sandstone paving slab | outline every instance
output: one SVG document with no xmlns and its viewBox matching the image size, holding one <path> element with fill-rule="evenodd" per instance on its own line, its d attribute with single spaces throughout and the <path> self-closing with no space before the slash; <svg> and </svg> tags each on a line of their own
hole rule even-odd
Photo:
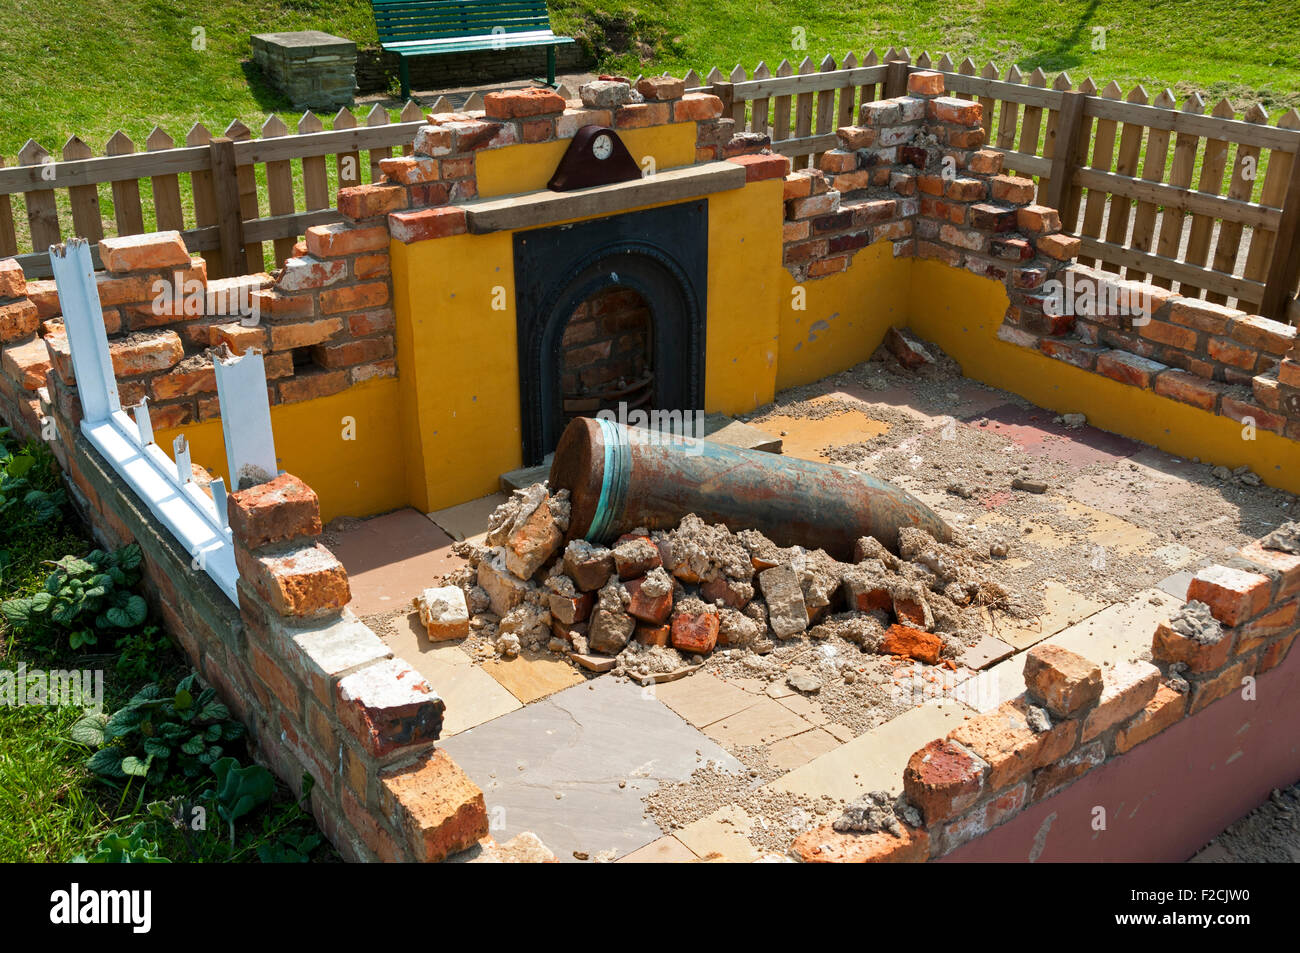
<svg viewBox="0 0 1300 953">
<path fill-rule="evenodd" d="M 1172 574 L 1159 582 L 1157 586 L 1160 590 L 1169 594 L 1180 600 L 1185 600 L 1188 589 L 1195 572 L 1189 569 Z"/>
<path fill-rule="evenodd" d="M 966 648 L 959 661 L 962 665 L 973 670 L 979 670 L 988 668 L 1004 660 L 1014 654 L 1016 650 L 1013 646 L 1002 640 L 990 635 L 984 635 L 973 645 Z"/>
<path fill-rule="evenodd" d="M 794 693 L 777 699 L 778 703 L 810 724 L 820 727 L 826 725 L 830 720 L 814 697 Z"/>
<path fill-rule="evenodd" d="M 724 861 L 738 863 L 749 863 L 759 859 L 760 853 L 747 836 L 755 822 L 741 806 L 729 805 L 675 832 L 675 836 L 703 861 Z"/>
<path fill-rule="evenodd" d="M 673 835 L 666 835 L 620 858 L 618 863 L 687 863 L 698 862 L 698 856 Z"/>
<path fill-rule="evenodd" d="M 1053 635 L 1066 627 L 1090 616 L 1104 608 L 1105 604 L 1082 595 L 1053 580 L 1049 580 L 1045 585 L 1043 596 L 1044 611 L 1036 619 L 1022 620 L 998 613 L 993 614 L 990 634 L 1019 650 L 1023 650 Z"/>
<path fill-rule="evenodd" d="M 468 540 L 481 543 L 488 526 L 488 518 L 495 508 L 509 498 L 505 493 L 497 492 L 486 496 L 429 513 L 428 518 L 454 540 Z"/>
<path fill-rule="evenodd" d="M 529 657 L 523 654 L 510 658 L 500 658 L 487 661 L 482 664 L 482 669 L 504 687 L 524 705 L 587 680 L 572 664 L 548 653 L 537 657 Z"/>
<path fill-rule="evenodd" d="M 643 796 L 663 782 L 685 781 L 694 769 L 710 762 L 730 771 L 743 770 L 738 761 L 640 686 L 610 678 L 600 678 L 567 689 L 449 739 L 443 746 L 467 774 L 483 789 L 495 839 L 503 840 L 523 831 L 534 831 L 562 862 L 573 862 L 575 850 L 593 857 L 612 850 L 614 858 L 624 856 L 662 837 L 664 833 L 644 812 Z"/>
<path fill-rule="evenodd" d="M 422 590 L 434 584 L 437 577 L 462 565 L 462 561 L 451 553 L 452 538 L 419 511 L 408 508 L 329 530 L 327 545 L 347 570 L 352 600 L 349 606 L 360 617 L 401 609 Z"/>
<path fill-rule="evenodd" d="M 770 767 L 783 771 L 790 771 L 839 746 L 841 741 L 821 727 L 783 739 L 771 745 L 767 753 L 767 762 Z"/>
<path fill-rule="evenodd" d="M 721 719 L 705 727 L 704 732 L 729 749 L 772 744 L 783 739 L 807 730 L 813 725 L 791 711 L 779 702 L 771 699 L 759 699 L 741 711 Z"/>
<path fill-rule="evenodd" d="M 1183 601 L 1155 587 L 1141 591 L 1124 602 L 1113 605 L 1057 633 L 1046 641 L 1081 654 L 1102 666 L 1103 673 L 1116 662 L 1149 659 L 1153 636 L 1157 626 Z"/>
<path fill-rule="evenodd" d="M 908 760 L 914 752 L 932 740 L 942 737 L 961 723 L 969 708 L 952 700 L 935 700 L 911 709 L 768 783 L 767 788 L 813 797 L 825 795 L 837 799 L 850 800 L 870 791 L 884 790 L 901 793 L 903 772 Z"/>
<path fill-rule="evenodd" d="M 707 672 L 702 672 L 677 681 L 656 686 L 654 690 L 657 698 L 693 726 L 701 729 L 754 704 L 756 700 L 752 694 Z"/>
<path fill-rule="evenodd" d="M 442 734 L 445 738 L 520 708 L 523 704 L 503 686 L 478 666 L 473 665 L 470 657 L 457 642 L 429 642 L 416 612 L 393 619 L 391 625 L 379 635 L 395 655 L 410 663 L 430 684 L 446 704 Z"/>
</svg>

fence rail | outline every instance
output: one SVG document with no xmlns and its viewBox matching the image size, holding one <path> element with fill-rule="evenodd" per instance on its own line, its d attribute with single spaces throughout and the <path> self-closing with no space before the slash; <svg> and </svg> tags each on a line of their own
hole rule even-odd
<svg viewBox="0 0 1300 953">
<path fill-rule="evenodd" d="M 155 230 L 180 230 L 190 250 L 204 253 L 212 278 L 262 271 L 268 242 L 277 263 L 290 255 L 294 242 L 311 226 L 339 220 L 334 201 L 335 188 L 362 183 L 379 179 L 378 162 L 398 149 L 408 154 L 424 110 L 410 102 L 396 122 L 378 105 L 366 115 L 363 126 L 349 110 L 339 110 L 329 131 L 315 114 L 305 113 L 293 135 L 278 116 L 268 118 L 256 139 L 245 125 L 235 121 L 218 137 L 196 123 L 180 147 L 159 128 L 149 136 L 143 153 L 121 132 L 108 141 L 105 156 L 97 156 L 76 136 L 67 141 L 60 161 L 32 140 L 18 154 L 18 166 L 6 167 L 0 158 L 0 257 L 16 256 L 28 277 L 49 277 L 48 247 L 74 235 L 96 243 L 107 233 L 126 235 Z M 105 221 L 99 187 L 108 185 L 112 221 Z M 18 221 L 26 223 L 26 240 L 20 248 Z M 14 198 L 21 203 L 15 220 Z"/>
<path fill-rule="evenodd" d="M 1153 98 L 1139 85 L 1124 95 L 1118 84 L 1075 83 L 1063 72 L 1050 83 L 1040 68 L 1030 73 L 921 54 L 891 48 L 887 53 L 780 64 L 685 75 L 687 88 L 719 94 L 737 129 L 764 133 L 795 168 L 813 166 L 838 143 L 835 128 L 855 122 L 862 103 L 903 94 L 909 69 L 926 68 L 944 72 L 951 95 L 981 102 L 988 146 L 1004 153 L 1007 170 L 1035 179 L 1039 202 L 1059 208 L 1066 231 L 1081 238 L 1083 262 L 1188 294 L 1300 324 L 1300 115 L 1292 108 L 1273 123 L 1258 104 L 1240 115 L 1223 99 L 1206 115 L 1203 100 L 1194 93 L 1180 105 L 1167 89 Z M 30 140 L 10 168 L 0 158 L 0 257 L 17 256 L 31 277 L 49 274 L 45 248 L 72 233 L 96 243 L 110 225 L 120 235 L 152 229 L 179 229 L 192 250 L 204 252 L 213 277 L 263 270 L 267 242 L 279 262 L 308 226 L 334 221 L 333 189 L 378 178 L 378 161 L 397 148 L 407 153 L 424 110 L 411 102 L 395 123 L 378 105 L 362 121 L 341 109 L 329 130 L 308 112 L 293 133 L 274 115 L 263 124 L 258 137 L 237 121 L 216 137 L 197 124 L 179 147 L 159 128 L 149 136 L 143 152 L 119 132 L 97 158 L 79 138 L 69 139 L 58 159 Z M 452 107 L 440 98 L 433 111 Z M 98 191 L 107 184 L 112 201 Z M 111 206 L 111 222 L 100 214 Z"/>
<path fill-rule="evenodd" d="M 815 165 L 823 152 L 836 147 L 835 128 L 854 122 L 862 103 L 902 94 L 908 68 L 929 68 L 945 73 L 949 94 L 981 103 L 988 147 L 1003 152 L 1007 170 L 1036 180 L 1038 201 L 1060 210 L 1065 231 L 1080 238 L 1083 262 L 1217 303 L 1227 303 L 1280 320 L 1300 323 L 1300 161 L 1300 116 L 1293 108 L 1269 126 L 1267 113 L 1257 104 L 1240 116 L 1224 99 L 1206 116 L 1202 99 L 1193 93 L 1179 108 L 1172 92 L 1164 91 L 1152 100 L 1140 85 L 1125 95 L 1115 82 L 1101 89 L 1089 78 L 1077 86 L 1063 73 L 1050 84 L 1041 69 L 1024 77 L 1015 65 L 1004 73 L 991 62 L 981 69 L 969 58 L 955 65 L 950 57 L 917 56 L 890 48 L 882 58 L 871 51 L 860 64 L 853 53 L 838 64 L 829 55 L 816 65 L 808 58 L 796 67 L 784 60 L 774 72 L 762 63 L 750 74 L 737 65 L 729 74 L 715 68 L 703 79 L 693 72 L 686 76 L 688 88 L 719 94 L 738 128 L 770 135 L 773 150 L 791 157 L 795 169 Z"/>
</svg>

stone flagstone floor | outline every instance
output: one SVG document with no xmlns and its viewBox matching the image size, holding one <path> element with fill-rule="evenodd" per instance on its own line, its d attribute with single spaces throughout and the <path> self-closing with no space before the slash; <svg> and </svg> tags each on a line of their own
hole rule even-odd
<svg viewBox="0 0 1300 953">
<path fill-rule="evenodd" d="M 1041 615 L 1031 621 L 990 616 L 988 636 L 964 657 L 960 676 L 980 683 L 960 701 L 927 702 L 859 735 L 824 715 L 815 699 L 753 679 L 724 678 L 708 670 L 649 690 L 607 675 L 596 677 L 551 654 L 477 663 L 458 644 L 429 644 L 408 600 L 455 564 L 451 541 L 479 536 L 502 493 L 427 515 L 407 509 L 366 520 L 332 523 L 326 539 L 349 571 L 355 611 L 423 674 L 448 703 L 443 745 L 484 791 L 497 840 L 532 830 L 563 860 L 683 861 L 700 859 L 750 861 L 762 856 L 749 837 L 755 820 L 742 804 L 731 804 L 668 835 L 643 810 L 642 797 L 661 783 L 679 783 L 708 762 L 729 772 L 744 770 L 734 752 L 761 746 L 779 775 L 765 784 L 771 791 L 848 800 L 871 789 L 899 790 L 906 758 L 974 710 L 986 710 L 1024 690 L 1020 652 L 1043 640 L 1082 652 L 1107 667 L 1148 652 L 1156 621 L 1183 597 L 1192 571 L 1289 517 L 1262 489 L 1248 516 L 1245 501 L 1236 519 L 1181 516 L 1190 484 L 1206 485 L 1208 468 L 1087 426 L 1070 429 L 1006 394 L 960 378 L 943 382 L 939 401 L 930 385 L 865 387 L 846 374 L 806 389 L 805 398 L 838 405 L 834 415 L 773 414 L 752 423 L 784 441 L 784 452 L 817 461 L 889 431 L 898 414 L 926 429 L 953 425 L 981 429 L 1027 461 L 1044 460 L 1079 468 L 1101 464 L 1109 478 L 1079 477 L 1046 494 L 1049 510 L 1026 520 L 1042 553 L 1099 545 L 1114 553 L 1158 559 L 1168 575 L 1121 600 L 1108 599 L 1080 579 L 1046 579 Z M 998 490 L 984 498 L 973 525 L 996 524 L 1018 537 L 1024 527 L 1000 513 L 1012 493 Z M 903 484 L 950 519 L 969 519 L 952 511 L 953 498 Z M 1187 523 L 1175 543 L 1144 526 L 1164 517 Z"/>
</svg>

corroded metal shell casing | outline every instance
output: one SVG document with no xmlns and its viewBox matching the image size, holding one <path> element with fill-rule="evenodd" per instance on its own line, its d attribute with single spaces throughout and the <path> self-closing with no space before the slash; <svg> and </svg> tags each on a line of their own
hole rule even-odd
<svg viewBox="0 0 1300 953">
<path fill-rule="evenodd" d="M 953 531 L 937 513 L 905 491 L 863 473 L 841 467 L 670 434 L 633 428 L 600 418 L 576 418 L 566 427 L 556 449 L 549 480 L 552 492 L 568 489 L 572 506 L 569 536 L 604 543 L 635 528 L 666 529 L 674 527 L 690 512 L 709 523 L 722 523 L 732 530 L 757 529 L 778 545 L 823 549 L 837 559 L 851 560 L 856 539 L 869 534 L 897 552 L 899 530 L 909 526 L 923 529 L 942 542 L 950 541 Z"/>
</svg>

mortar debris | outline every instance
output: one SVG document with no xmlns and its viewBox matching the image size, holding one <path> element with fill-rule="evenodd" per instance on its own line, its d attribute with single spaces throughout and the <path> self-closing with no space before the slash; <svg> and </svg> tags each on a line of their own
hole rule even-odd
<svg viewBox="0 0 1300 953">
<path fill-rule="evenodd" d="M 743 747 L 734 752 L 744 766 L 737 772 L 712 761 L 698 768 L 684 782 L 664 783 L 644 796 L 645 813 L 668 835 L 720 811 L 717 822 L 740 832 L 763 855 L 785 855 L 800 834 L 825 824 L 841 804 L 829 796 L 814 797 L 768 788 L 766 784 L 786 772 L 767 764 L 767 749 L 754 747 Z"/>
<path fill-rule="evenodd" d="M 1273 790 L 1268 799 L 1248 814 L 1230 825 L 1193 858 L 1193 862 L 1210 863 L 1300 863 L 1300 781 L 1287 787 Z"/>
<path fill-rule="evenodd" d="M 868 361 L 819 381 L 780 392 L 776 401 L 739 418 L 760 427 L 770 418 L 818 420 L 853 413 L 887 426 L 883 432 L 862 441 L 818 448 L 825 460 L 882 478 L 920 498 L 947 518 L 964 549 L 981 548 L 995 560 L 983 567 L 983 575 L 1006 589 L 1008 617 L 1021 620 L 1042 615 L 1046 583 L 1055 582 L 1096 601 L 1120 602 L 1180 571 L 1219 561 L 1298 513 L 1293 495 L 1265 485 L 1245 467 L 1224 471 L 1097 431 L 1071 414 L 1055 415 L 1015 395 L 960 377 L 960 367 L 931 342 L 925 344 L 936 361 L 916 371 L 906 370 L 883 348 Z M 1118 449 L 1091 462 L 1047 451 L 1072 444 Z M 1023 419 L 1046 431 L 1039 449 L 1026 448 L 1010 438 Z M 1045 485 L 1043 493 L 1016 491 L 1011 486 L 1016 480 Z M 1292 537 L 1300 552 L 1300 533 Z"/>
<path fill-rule="evenodd" d="M 1292 521 L 1284 524 L 1266 535 L 1261 541 L 1261 548 L 1293 554 L 1300 554 L 1300 523 Z"/>
<path fill-rule="evenodd" d="M 442 577 L 441 584 L 462 587 L 471 617 L 466 649 L 479 662 L 497 655 L 598 654 L 614 657 L 613 675 L 641 681 L 682 674 L 722 652 L 759 660 L 779 644 L 818 642 L 833 655 L 843 649 L 827 675 L 807 674 L 831 691 L 822 693 L 833 707 L 851 702 L 839 689 L 852 684 L 853 705 L 860 708 L 888 678 L 894 664 L 868 665 L 859 658 L 882 650 L 885 628 L 900 621 L 938 635 L 942 659 L 957 659 L 984 634 L 983 610 L 1009 607 L 1007 588 L 986 575 L 991 559 L 983 549 L 940 543 L 924 531 L 909 527 L 900 531 L 898 556 L 869 536 L 858 541 L 856 562 L 839 561 L 821 550 L 779 546 L 752 528 L 736 533 L 688 513 L 667 531 L 635 530 L 607 547 L 581 540 L 562 541 L 569 513 L 566 494 L 551 495 L 543 482 L 517 491 L 493 513 L 484 546 L 461 541 L 452 547 L 467 563 Z M 717 619 L 718 647 L 691 643 L 685 652 L 673 633 L 677 621 L 711 617 Z M 773 668 L 772 679 L 781 678 L 803 653 L 796 650 L 756 664 Z M 863 726 L 861 715 L 845 713 L 845 726 Z M 846 682 L 840 668 L 854 670 Z"/>
<path fill-rule="evenodd" d="M 1031 729 L 1037 733 L 1042 733 L 1050 730 L 1052 726 L 1051 718 L 1048 712 L 1043 708 L 1038 706 L 1028 705 L 1026 712 L 1026 722 Z"/>
<path fill-rule="evenodd" d="M 903 837 L 903 822 L 913 827 L 921 827 L 921 818 L 918 811 L 908 803 L 903 796 L 895 798 L 885 791 L 874 791 L 863 795 L 848 804 L 832 825 L 835 831 L 842 833 L 860 833 L 886 831 L 896 837 Z"/>
<path fill-rule="evenodd" d="M 1224 634 L 1221 624 L 1214 618 L 1208 605 L 1198 600 L 1191 600 L 1171 614 L 1169 625 L 1174 631 L 1203 645 L 1217 644 L 1222 638 Z"/>
</svg>

